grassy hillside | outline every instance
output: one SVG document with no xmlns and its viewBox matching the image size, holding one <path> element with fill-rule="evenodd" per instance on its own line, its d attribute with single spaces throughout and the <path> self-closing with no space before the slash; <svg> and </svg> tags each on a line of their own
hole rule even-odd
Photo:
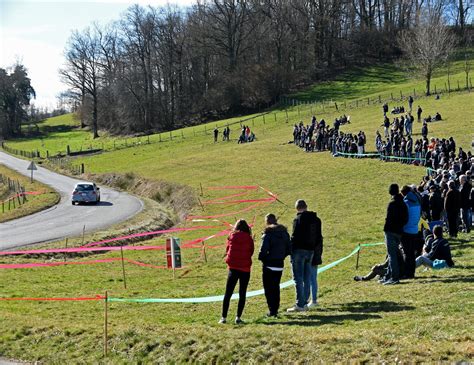
<svg viewBox="0 0 474 365">
<path fill-rule="evenodd" d="M 426 91 L 426 82 L 401 63 L 397 64 L 382 64 L 365 67 L 355 67 L 336 76 L 334 80 L 317 83 L 302 91 L 290 96 L 290 98 L 304 102 L 309 101 L 324 101 L 333 100 L 339 102 L 370 97 L 371 98 L 387 98 L 392 96 L 396 97 L 412 95 L 424 95 Z M 451 90 L 466 89 L 465 58 L 466 55 L 471 68 L 474 57 L 474 49 L 467 49 L 456 53 L 449 65 L 436 70 L 431 82 L 431 92 L 445 92 Z M 469 85 L 472 89 L 472 80 Z"/>
<path fill-rule="evenodd" d="M 249 362 L 296 363 L 366 361 L 376 362 L 441 361 L 471 361 L 474 357 L 474 339 L 470 323 L 474 322 L 473 263 L 474 258 L 473 237 L 463 234 L 452 243 L 457 268 L 441 271 L 418 271 L 416 280 L 387 288 L 375 282 L 355 283 L 352 277 L 384 259 L 384 246 L 364 249 L 361 254 L 359 270 L 355 271 L 355 257 L 320 275 L 320 307 L 315 311 L 294 315 L 282 314 L 280 319 L 265 320 L 266 304 L 262 296 L 249 299 L 244 314 L 246 326 L 218 325 L 220 303 L 198 304 L 173 304 L 111 303 L 109 316 L 110 326 L 109 363 L 180 362 L 226 363 Z M 302 120 L 308 122 L 312 113 L 331 121 L 345 111 L 308 105 L 275 112 L 248 122 L 257 135 L 257 142 L 239 146 L 235 142 L 240 125 L 231 125 L 233 142 L 214 143 L 210 132 L 216 124 L 222 126 L 237 120 L 225 121 L 175 132 L 173 140 L 151 136 L 153 143 L 79 159 L 91 173 L 131 172 L 149 179 L 164 179 L 192 186 L 199 192 L 203 184 L 203 201 L 229 194 L 223 191 L 207 190 L 212 186 L 235 185 L 260 185 L 276 193 L 285 205 L 277 202 L 223 218 L 231 223 L 237 218 L 256 219 L 254 230 L 257 240 L 263 227 L 263 214 L 275 212 L 283 224 L 290 225 L 294 214 L 292 206 L 296 199 L 303 197 L 322 219 L 325 240 L 324 263 L 329 263 L 348 254 L 359 243 L 383 241 L 382 230 L 390 183 L 418 183 L 425 172 L 423 168 L 370 160 L 334 158 L 328 153 L 306 153 L 286 142 L 291 139 L 292 124 Z M 167 298 L 205 296 L 223 294 L 227 270 L 222 260 L 224 237 L 209 240 L 208 262 L 204 263 L 200 249 L 183 249 L 184 269 L 176 273 L 176 278 L 167 270 L 126 265 L 128 290 L 123 288 L 120 263 L 68 266 L 0 271 L 0 297 L 88 296 L 108 292 L 115 297 L 152 297 Z M 92 363 L 102 361 L 103 302 L 0 302 L 0 355 L 47 362 Z M 417 99 L 427 114 L 442 113 L 444 121 L 430 124 L 430 136 L 452 137 L 468 150 L 473 137 L 474 118 L 469 106 L 474 105 L 474 93 L 455 93 L 437 100 L 429 98 Z M 381 124 L 381 104 L 347 110 L 351 116 L 352 124 L 343 127 L 343 131 L 366 130 L 369 140 L 369 149 L 373 149 L 375 131 Z M 38 149 L 51 145 L 60 150 L 68 143 L 80 143 L 88 138 L 88 133 L 74 130 L 63 133 L 53 132 L 42 140 L 8 142 L 17 148 Z M 166 257 L 162 251 L 126 252 L 126 258 L 163 266 Z M 249 205 L 196 207 L 193 214 L 206 215 L 237 211 Z M 261 266 L 255 257 L 249 291 L 261 288 Z M 183 233 L 178 236 L 185 241 L 209 235 L 223 228 Z M 294 288 L 282 290 L 282 310 L 294 304 Z M 0 263 L 31 262 L 27 258 L 1 258 Z M 249 194 L 248 198 L 263 198 L 265 194 L 260 190 Z M 88 258 L 115 258 L 121 255 L 111 253 Z M 146 244 L 164 244 L 164 238 L 156 238 Z M 55 118 L 54 123 L 71 124 L 64 115 L 61 123 Z M 289 268 L 285 268 L 284 281 L 290 278 Z M 230 315 L 235 313 L 236 301 L 232 301 Z M 420 126 L 416 124 L 413 131 L 419 133 Z M 219 224 L 213 222 L 195 224 Z"/>
</svg>

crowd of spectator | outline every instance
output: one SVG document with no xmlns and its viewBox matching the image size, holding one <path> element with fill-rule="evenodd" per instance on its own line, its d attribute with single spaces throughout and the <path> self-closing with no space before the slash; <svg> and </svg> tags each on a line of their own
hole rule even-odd
<svg viewBox="0 0 474 365">
<path fill-rule="evenodd" d="M 449 243 L 443 236 L 443 231 L 448 232 L 450 238 L 456 238 L 460 229 L 468 234 L 471 230 L 474 205 L 474 190 L 472 186 L 472 175 L 474 171 L 474 156 L 457 146 L 454 138 L 429 138 L 428 123 L 443 120 L 438 111 L 433 119 L 430 115 L 422 119 L 423 110 L 419 105 L 416 112 L 421 128 L 421 138 L 413 138 L 413 126 L 416 120 L 412 114 L 413 97 L 406 112 L 405 107 L 394 107 L 391 114 L 399 114 L 391 122 L 387 115 L 389 110 L 388 105 L 383 105 L 384 119 L 382 124 L 384 136 L 377 130 L 375 141 L 376 153 L 366 155 L 365 148 L 368 139 L 362 130 L 358 134 L 344 133 L 339 130 L 340 123 L 336 121 L 331 129 L 322 119 L 319 123 L 314 116 L 310 125 L 305 126 L 302 122 L 293 128 L 293 143 L 309 152 L 328 150 L 335 156 L 378 156 L 384 161 L 393 160 L 425 166 L 428 172 L 419 185 L 405 186 L 399 191 L 398 185 L 394 184 L 390 189 L 392 199 L 387 212 L 385 231 L 387 250 L 387 257 L 385 262 L 375 266 L 367 276 L 356 276 L 355 280 L 368 280 L 379 275 L 383 284 L 397 284 L 400 278 L 413 278 L 416 267 L 423 265 L 430 267 L 450 267 L 454 265 L 450 251 Z"/>
</svg>

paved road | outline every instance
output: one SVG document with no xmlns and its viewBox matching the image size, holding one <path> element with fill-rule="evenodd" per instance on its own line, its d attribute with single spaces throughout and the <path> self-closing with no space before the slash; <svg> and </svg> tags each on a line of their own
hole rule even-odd
<svg viewBox="0 0 474 365">
<path fill-rule="evenodd" d="M 72 205 L 70 196 L 73 189 L 78 180 L 55 173 L 38 166 L 38 170 L 34 172 L 34 179 L 50 186 L 55 190 L 60 193 L 61 197 L 60 203 L 53 207 L 35 214 L 4 223 L 0 223 L 0 250 L 4 250 L 78 235 L 82 234 L 84 224 L 87 232 L 95 231 L 126 220 L 139 212 L 143 209 L 143 203 L 138 199 L 128 194 L 110 189 L 101 186 L 101 202 L 97 205 Z M 31 162 L 16 158 L 0 151 L 0 163 L 29 177 L 31 172 L 26 169 Z"/>
</svg>

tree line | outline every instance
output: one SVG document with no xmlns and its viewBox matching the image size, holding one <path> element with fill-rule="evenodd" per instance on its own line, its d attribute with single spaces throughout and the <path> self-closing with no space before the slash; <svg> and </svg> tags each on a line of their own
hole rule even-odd
<svg viewBox="0 0 474 365">
<path fill-rule="evenodd" d="M 32 86 L 25 67 L 18 63 L 11 70 L 0 68 L 0 136 L 5 138 L 13 136 L 17 136 L 21 135 L 21 124 L 25 121 L 29 119 L 28 108 L 31 98 L 35 97 L 35 91 Z"/>
<path fill-rule="evenodd" d="M 72 102 L 83 127 L 90 126 L 93 136 L 97 138 L 99 129 L 106 129 L 114 133 L 130 133 L 168 130 L 186 124 L 196 124 L 202 121 L 255 111 L 277 103 L 281 95 L 354 65 L 384 61 L 406 53 L 415 66 L 420 66 L 420 59 L 427 58 L 424 66 L 419 68 L 424 77 L 430 78 L 434 69 L 447 59 L 455 42 L 453 33 L 445 26 L 444 19 L 449 14 L 461 40 L 465 40 L 470 3 L 466 0 L 206 0 L 185 9 L 173 6 L 158 7 L 133 5 L 115 21 L 106 25 L 93 24 L 83 30 L 72 32 L 65 49 L 65 63 L 59 73 L 70 89 L 60 96 Z M 7 134 L 15 134 L 18 130 L 12 116 L 6 126 Z M 443 42 L 436 42 L 434 28 L 443 36 Z M 414 42 L 424 35 L 424 42 Z M 7 114 L 13 115 L 10 108 Z"/>
</svg>

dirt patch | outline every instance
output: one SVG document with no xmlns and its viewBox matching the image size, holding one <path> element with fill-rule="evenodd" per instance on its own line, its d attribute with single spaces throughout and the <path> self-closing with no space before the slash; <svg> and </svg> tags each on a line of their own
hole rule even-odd
<svg viewBox="0 0 474 365">
<path fill-rule="evenodd" d="M 127 191 L 137 195 L 151 199 L 169 208 L 176 214 L 171 220 L 176 224 L 185 219 L 188 213 L 198 202 L 196 192 L 189 186 L 161 180 L 151 180 L 140 177 L 132 173 L 121 174 L 114 173 L 110 174 L 85 174 L 87 179 L 118 189 Z"/>
</svg>

